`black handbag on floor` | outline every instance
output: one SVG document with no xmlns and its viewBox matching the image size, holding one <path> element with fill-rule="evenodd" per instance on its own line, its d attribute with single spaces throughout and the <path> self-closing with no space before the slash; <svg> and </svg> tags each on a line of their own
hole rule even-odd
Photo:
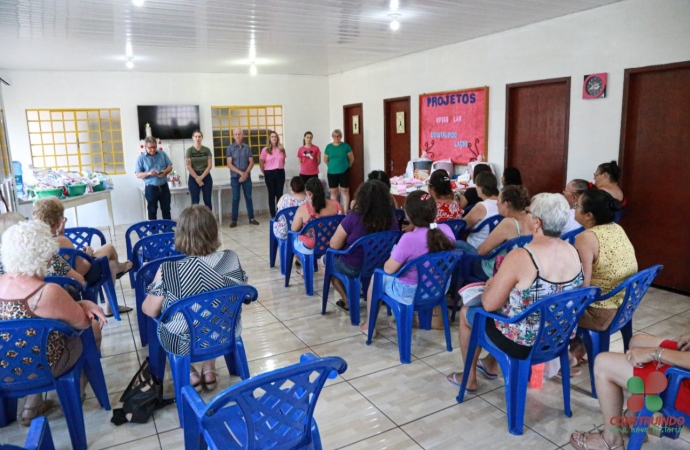
<svg viewBox="0 0 690 450">
<path fill-rule="evenodd" d="M 162 382 L 151 375 L 148 356 L 127 387 L 120 399 L 123 404 L 122 408 L 114 409 L 111 422 L 118 426 L 129 421 L 133 423 L 146 423 L 155 410 L 174 403 L 175 399 L 170 399 L 164 400 L 162 396 L 163 390 Z M 131 419 L 127 419 L 127 414 L 132 414 Z"/>
</svg>

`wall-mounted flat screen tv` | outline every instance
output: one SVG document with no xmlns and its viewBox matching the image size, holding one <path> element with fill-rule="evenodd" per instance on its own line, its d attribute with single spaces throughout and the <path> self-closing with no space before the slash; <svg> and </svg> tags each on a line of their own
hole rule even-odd
<svg viewBox="0 0 690 450">
<path fill-rule="evenodd" d="M 151 127 L 153 137 L 163 140 L 191 139 L 194 131 L 200 128 L 199 105 L 138 105 L 139 138 L 143 140 L 146 136 L 146 123 Z"/>
</svg>

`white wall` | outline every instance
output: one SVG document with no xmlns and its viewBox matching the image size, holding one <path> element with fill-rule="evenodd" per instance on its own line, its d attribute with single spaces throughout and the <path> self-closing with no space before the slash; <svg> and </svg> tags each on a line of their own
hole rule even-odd
<svg viewBox="0 0 690 450">
<path fill-rule="evenodd" d="M 135 162 L 141 151 L 138 133 L 137 104 L 196 104 L 200 106 L 201 129 L 205 136 L 204 144 L 212 150 L 211 105 L 250 105 L 275 104 L 284 106 L 284 142 L 288 156 L 286 171 L 288 177 L 298 175 L 299 165 L 296 155 L 304 132 L 310 129 L 315 135 L 314 143 L 322 148 L 329 142 L 328 95 L 328 77 L 263 75 L 255 76 L 232 74 L 186 74 L 119 72 L 71 72 L 3 71 L 3 78 L 11 79 L 11 86 L 4 86 L 3 91 L 9 137 L 13 159 L 21 161 L 25 169 L 31 162 L 25 110 L 33 108 L 120 108 L 121 113 L 127 175 L 114 176 L 113 206 L 116 224 L 130 224 L 144 219 L 142 197 L 137 187 L 142 183 L 134 177 Z M 104 202 L 79 208 L 79 218 L 81 226 L 103 226 L 108 224 L 106 208 Z M 193 143 L 189 140 L 171 142 L 171 156 L 177 172 L 184 174 L 183 150 Z M 268 210 L 266 190 L 263 186 L 254 188 L 254 210 Z M 229 183 L 229 171 L 224 168 L 212 170 L 214 183 Z M 189 196 L 177 196 L 177 202 L 173 206 L 173 215 L 189 204 Z M 223 193 L 223 213 L 230 213 L 231 198 L 228 190 Z M 258 164 L 252 177 L 258 181 Z M 241 212 L 245 208 L 241 200 Z"/>
<path fill-rule="evenodd" d="M 379 63 L 330 77 L 331 128 L 343 127 L 342 105 L 363 103 L 365 159 L 365 171 L 382 168 L 384 163 L 384 130 L 383 99 L 411 95 L 411 157 L 418 157 L 419 94 L 486 86 L 490 86 L 488 158 L 502 170 L 504 159 L 506 84 L 559 77 L 571 77 L 571 100 L 569 140 L 568 179 L 577 178 L 591 179 L 598 163 L 618 158 L 624 74 L 623 69 L 690 60 L 690 3 L 686 0 L 630 0 L 488 36 Z M 584 74 L 608 72 L 607 98 L 599 100 L 582 100 L 582 83 Z"/>
</svg>

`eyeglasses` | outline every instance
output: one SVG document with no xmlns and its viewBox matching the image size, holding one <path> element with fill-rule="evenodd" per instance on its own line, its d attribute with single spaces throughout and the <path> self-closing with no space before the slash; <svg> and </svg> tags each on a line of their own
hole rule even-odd
<svg viewBox="0 0 690 450">
<path fill-rule="evenodd" d="M 596 177 L 601 175 L 603 174 L 599 172 L 595 172 L 593 176 L 596 178 Z"/>
<path fill-rule="evenodd" d="M 525 208 L 524 212 L 525 210 L 525 214 L 526 213 L 531 215 L 532 213 L 530 209 L 529 208 Z"/>
<path fill-rule="evenodd" d="M 563 193 L 564 196 L 570 195 L 571 196 L 577 196 L 578 194 L 574 192 L 569 192 L 571 191 L 564 190 Z"/>
</svg>

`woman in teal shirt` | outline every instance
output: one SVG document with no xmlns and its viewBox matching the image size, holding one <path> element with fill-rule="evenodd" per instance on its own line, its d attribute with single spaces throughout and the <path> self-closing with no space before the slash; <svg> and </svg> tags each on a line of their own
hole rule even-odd
<svg viewBox="0 0 690 450">
<path fill-rule="evenodd" d="M 346 143 L 342 141 L 342 134 L 341 130 L 337 129 L 332 132 L 333 143 L 327 145 L 324 152 L 324 162 L 328 165 L 327 175 L 330 192 L 330 199 L 337 200 L 340 193 L 341 199 L 345 215 L 348 212 L 350 200 L 349 189 L 349 169 L 354 161 L 354 155 L 350 146 Z"/>
<path fill-rule="evenodd" d="M 186 165 L 189 173 L 188 184 L 192 204 L 199 204 L 200 200 L 200 192 L 203 192 L 203 197 L 204 203 L 208 208 L 212 210 L 212 197 L 213 181 L 210 172 L 212 168 L 212 160 L 213 156 L 210 149 L 201 145 L 203 138 L 202 131 L 196 130 L 193 134 L 192 138 L 194 142 L 193 146 L 188 148 L 186 152 Z"/>
</svg>

